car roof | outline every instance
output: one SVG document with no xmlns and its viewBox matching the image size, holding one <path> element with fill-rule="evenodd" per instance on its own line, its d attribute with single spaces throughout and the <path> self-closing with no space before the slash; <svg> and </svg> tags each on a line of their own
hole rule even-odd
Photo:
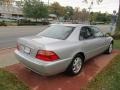
<svg viewBox="0 0 120 90">
<path fill-rule="evenodd" d="M 73 27 L 86 26 L 91 26 L 87 24 L 50 24 L 53 25 L 60 25 Z"/>
</svg>

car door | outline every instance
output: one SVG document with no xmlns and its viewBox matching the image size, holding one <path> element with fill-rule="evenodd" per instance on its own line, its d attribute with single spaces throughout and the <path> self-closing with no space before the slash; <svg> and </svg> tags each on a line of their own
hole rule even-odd
<svg viewBox="0 0 120 90">
<path fill-rule="evenodd" d="M 92 26 L 91 25 L 91 29 L 95 30 L 94 31 L 94 35 L 96 40 L 97 40 L 97 45 L 96 43 L 97 46 L 95 51 L 97 51 L 95 52 L 99 54 L 105 51 L 107 42 L 106 41 L 106 37 L 105 36 L 99 28 Z"/>
<path fill-rule="evenodd" d="M 79 37 L 80 39 L 81 46 L 82 48 L 82 52 L 83 50 L 86 57 L 86 59 L 88 59 L 98 54 L 98 52 L 96 52 L 98 47 L 99 47 L 98 44 L 99 46 L 98 42 L 99 42 L 97 38 L 94 37 L 94 29 L 93 29 L 89 26 L 85 26 L 81 28 Z"/>
</svg>

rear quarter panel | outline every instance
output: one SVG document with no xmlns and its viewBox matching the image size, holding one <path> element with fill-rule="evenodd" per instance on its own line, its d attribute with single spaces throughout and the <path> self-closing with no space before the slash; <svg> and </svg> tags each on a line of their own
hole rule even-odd
<svg viewBox="0 0 120 90">
<path fill-rule="evenodd" d="M 83 49 L 82 51 L 82 45 L 80 45 L 80 43 L 76 41 L 74 42 L 70 41 L 72 42 L 68 41 L 63 41 L 63 42 L 52 44 L 47 46 L 46 49 L 46 50 L 50 50 L 55 52 L 60 58 L 60 60 L 67 59 L 73 60 L 72 59 L 77 53 L 81 51 L 82 53 Z M 81 44 L 82 44 L 82 43 L 81 42 Z"/>
</svg>

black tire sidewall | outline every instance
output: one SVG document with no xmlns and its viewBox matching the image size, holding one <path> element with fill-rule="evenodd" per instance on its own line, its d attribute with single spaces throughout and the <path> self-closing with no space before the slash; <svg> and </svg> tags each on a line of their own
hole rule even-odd
<svg viewBox="0 0 120 90">
<path fill-rule="evenodd" d="M 83 65 L 83 57 L 80 55 L 76 55 L 72 60 L 71 64 L 69 66 L 66 71 L 67 73 L 68 74 L 73 76 L 79 74 L 81 72 Z M 78 58 L 79 57 L 82 61 L 82 63 L 81 68 L 78 73 L 75 73 L 73 70 L 73 64 L 76 58 Z"/>
<path fill-rule="evenodd" d="M 111 54 L 112 52 L 113 51 L 109 52 L 109 51 L 111 43 L 112 45 L 112 51 L 113 49 L 113 44 L 111 42 L 106 52 L 107 54 Z"/>
</svg>

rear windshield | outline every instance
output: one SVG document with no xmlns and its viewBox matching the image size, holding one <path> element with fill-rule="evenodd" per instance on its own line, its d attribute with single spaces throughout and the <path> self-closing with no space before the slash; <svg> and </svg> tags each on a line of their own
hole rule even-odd
<svg viewBox="0 0 120 90">
<path fill-rule="evenodd" d="M 51 26 L 46 29 L 38 34 L 38 36 L 42 36 L 56 39 L 62 39 L 63 40 L 67 38 L 72 32 L 74 28 L 75 27 L 66 26 L 58 25 L 54 25 L 52 26 Z"/>
</svg>

